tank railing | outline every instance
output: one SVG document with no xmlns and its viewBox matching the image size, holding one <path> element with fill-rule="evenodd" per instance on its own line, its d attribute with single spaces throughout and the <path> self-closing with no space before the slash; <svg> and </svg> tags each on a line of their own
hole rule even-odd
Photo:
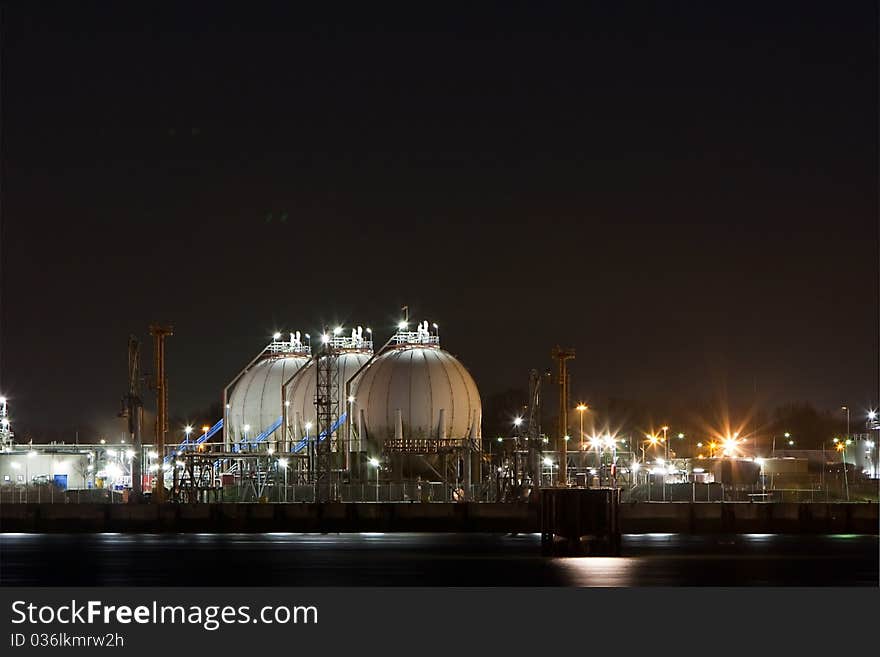
<svg viewBox="0 0 880 657">
<path fill-rule="evenodd" d="M 405 439 L 386 439 L 383 444 L 383 451 L 389 453 L 404 453 L 427 454 L 466 448 L 474 448 L 469 439 Z"/>
<path fill-rule="evenodd" d="M 420 331 L 406 331 L 400 330 L 392 337 L 395 344 L 417 344 L 440 345 L 439 335 L 427 333 Z"/>
<path fill-rule="evenodd" d="M 349 336 L 330 336 L 327 344 L 331 349 L 348 350 L 359 350 L 372 352 L 373 348 L 373 341 L 366 339 Z"/>
<path fill-rule="evenodd" d="M 266 353 L 275 354 L 289 354 L 311 355 L 311 345 L 288 341 L 277 340 L 270 343 L 266 348 Z"/>
</svg>

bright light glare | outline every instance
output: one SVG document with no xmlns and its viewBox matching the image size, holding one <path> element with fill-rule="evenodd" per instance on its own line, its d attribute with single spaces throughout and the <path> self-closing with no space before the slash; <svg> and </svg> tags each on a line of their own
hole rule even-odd
<svg viewBox="0 0 880 657">
<path fill-rule="evenodd" d="M 521 426 L 523 419 L 522 417 L 516 417 L 513 422 L 514 426 L 518 426 L 517 427 Z"/>
<path fill-rule="evenodd" d="M 353 395 L 349 395 L 348 397 L 348 401 L 349 403 L 353 403 L 355 402 L 355 398 Z"/>
<path fill-rule="evenodd" d="M 193 430 L 193 426 L 191 425 L 186 425 L 185 429 L 184 430 L 187 435 L 191 434 Z"/>
<path fill-rule="evenodd" d="M 873 420 L 877 418 L 877 412 L 872 410 L 870 411 L 869 411 L 867 415 L 868 419 Z"/>
<path fill-rule="evenodd" d="M 553 462 L 549 457 L 545 457 L 543 460 L 543 464 L 548 467 L 553 465 Z"/>
<path fill-rule="evenodd" d="M 330 339 L 329 335 L 325 333 L 326 334 L 322 334 L 321 339 L 321 343 L 325 344 L 329 343 Z"/>
<path fill-rule="evenodd" d="M 398 324 L 398 329 L 401 330 L 407 328 L 408 324 L 408 322 L 404 321 L 400 321 Z"/>
<path fill-rule="evenodd" d="M 374 458 L 370 458 L 369 460 L 369 464 L 374 467 L 379 467 L 380 463 L 379 459 Z"/>
<path fill-rule="evenodd" d="M 313 427 L 312 422 L 306 422 L 304 426 L 306 430 L 309 430 Z"/>
<path fill-rule="evenodd" d="M 633 472 L 637 472 L 640 468 L 640 464 L 638 461 L 634 461 L 631 465 L 631 471 Z"/>
<path fill-rule="evenodd" d="M 279 466 L 285 469 L 287 468 L 288 464 L 288 459 L 284 458 L 279 458 L 278 461 Z"/>
<path fill-rule="evenodd" d="M 333 329 L 333 333 L 334 335 L 338 335 L 343 332 L 343 328 L 342 326 L 338 326 Z"/>
<path fill-rule="evenodd" d="M 275 340 L 279 340 L 281 337 L 281 333 L 279 332 L 275 332 L 273 335 L 273 339 Z"/>
</svg>

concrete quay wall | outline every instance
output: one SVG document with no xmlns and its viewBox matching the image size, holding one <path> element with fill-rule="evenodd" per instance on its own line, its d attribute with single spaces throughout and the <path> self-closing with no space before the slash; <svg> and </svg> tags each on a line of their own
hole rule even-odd
<svg viewBox="0 0 880 657">
<path fill-rule="evenodd" d="M 348 503 L 234 504 L 230 503 L 142 505 L 106 504 L 50 504 L 0 504 L 0 532 L 421 532 L 475 532 L 530 533 L 540 531 L 540 517 L 536 505 L 488 503 Z M 621 533 L 646 533 L 657 532 L 702 534 L 751 533 L 845 533 L 878 534 L 878 504 L 792 503 L 731 503 L 641 502 L 621 504 L 619 517 Z"/>
</svg>

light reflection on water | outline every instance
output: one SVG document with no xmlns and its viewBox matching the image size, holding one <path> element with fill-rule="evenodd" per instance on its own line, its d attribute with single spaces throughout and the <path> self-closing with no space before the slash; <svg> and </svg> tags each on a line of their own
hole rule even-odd
<svg viewBox="0 0 880 657">
<path fill-rule="evenodd" d="M 562 571 L 566 580 L 570 586 L 583 587 L 630 587 L 638 584 L 633 577 L 636 565 L 637 559 L 629 557 L 597 557 L 562 558 L 554 559 L 554 566 Z"/>
<path fill-rule="evenodd" d="M 0 585 L 188 585 L 249 585 L 253 578 L 217 578 L 215 572 L 250 572 L 257 565 L 262 584 L 284 586 L 560 586 L 590 587 L 744 585 L 876 585 L 878 577 L 878 537 L 860 535 L 803 536 L 758 534 L 713 536 L 665 534 L 623 535 L 621 557 L 542 558 L 539 535 L 365 533 L 361 534 L 301 534 L 280 532 L 260 534 L 0 534 Z"/>
</svg>

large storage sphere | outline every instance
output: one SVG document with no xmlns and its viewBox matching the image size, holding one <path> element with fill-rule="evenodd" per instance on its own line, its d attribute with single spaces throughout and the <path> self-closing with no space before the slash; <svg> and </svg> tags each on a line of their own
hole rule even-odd
<svg viewBox="0 0 880 657">
<path fill-rule="evenodd" d="M 481 401 L 476 384 L 463 365 L 452 355 L 436 346 L 406 345 L 394 349 L 379 356 L 354 384 L 355 410 L 363 409 L 368 441 L 380 448 L 386 439 L 395 439 L 398 411 L 400 411 L 403 439 L 461 439 L 470 437 L 473 433 L 480 439 Z M 441 414 L 445 419 L 445 427 L 440 428 Z"/>
<path fill-rule="evenodd" d="M 283 383 L 310 360 L 305 356 L 268 357 L 254 364 L 236 383 L 228 400 L 229 406 L 227 417 L 230 438 L 233 443 L 239 442 L 245 438 L 252 440 L 275 423 L 282 415 L 281 387 Z"/>
<path fill-rule="evenodd" d="M 317 364 L 313 363 L 290 383 L 286 398 L 289 403 L 287 410 L 287 420 L 292 436 L 297 439 L 302 437 L 305 425 L 309 423 L 311 427 L 317 427 L 317 415 L 315 401 L 317 389 Z M 339 414 L 340 418 L 347 412 L 349 405 L 346 400 L 345 386 L 348 379 L 356 373 L 370 358 L 371 354 L 367 352 L 345 352 L 337 357 Z M 298 418 L 300 426 L 295 426 Z"/>
</svg>

